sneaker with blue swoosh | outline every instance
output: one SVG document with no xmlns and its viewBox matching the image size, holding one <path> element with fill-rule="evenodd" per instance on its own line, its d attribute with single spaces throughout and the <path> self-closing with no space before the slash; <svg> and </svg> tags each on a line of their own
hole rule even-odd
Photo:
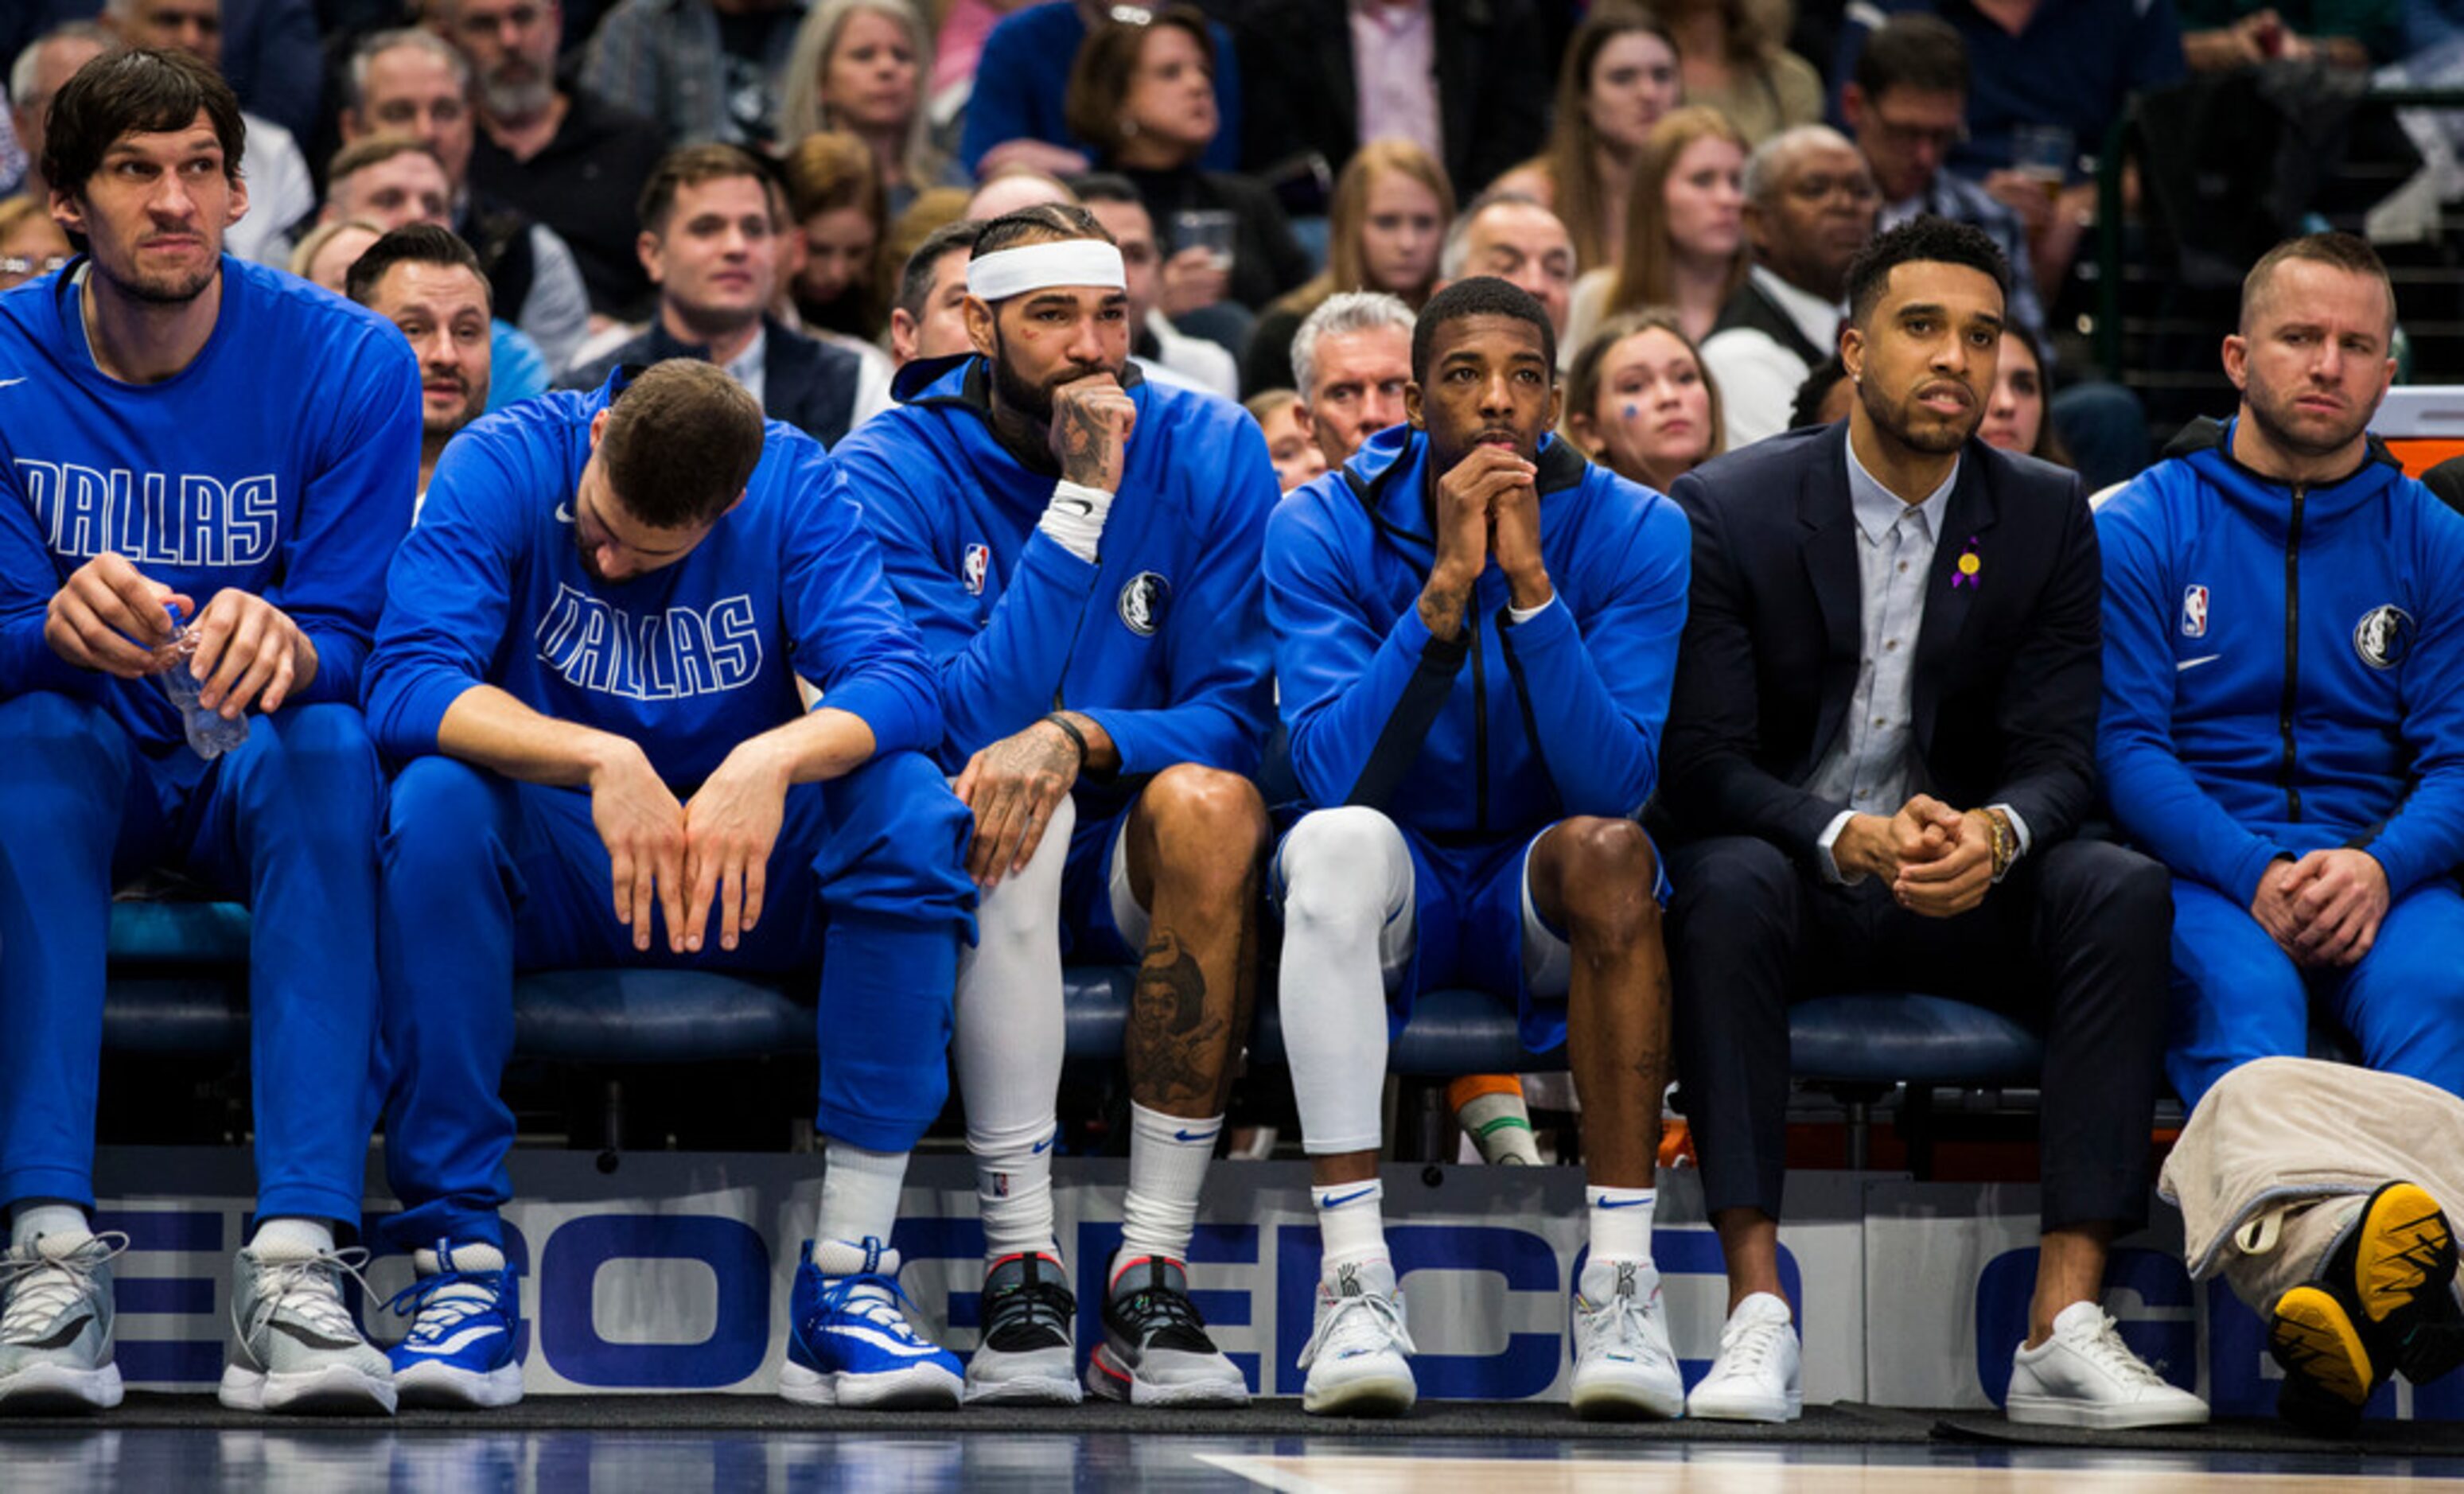
<svg viewBox="0 0 2464 1494">
<path fill-rule="evenodd" d="M 433 1249 L 414 1252 L 419 1277 L 388 1304 L 392 1311 L 414 1320 L 406 1338 L 389 1351 L 398 1397 L 403 1405 L 446 1409 L 499 1408 L 519 1402 L 523 1395 L 521 1370 L 516 1359 L 519 1281 L 496 1246 L 474 1242 L 455 1243 L 439 1240 Z"/>
<path fill-rule="evenodd" d="M 801 1404 L 885 1410 L 955 1410 L 960 1403 L 964 1378 L 957 1357 L 917 1333 L 902 1309 L 913 1307 L 897 1284 L 900 1257 L 876 1238 L 860 1243 L 832 1240 L 805 1242 L 793 1290 L 787 1363 L 781 1369 L 780 1395 Z"/>
</svg>

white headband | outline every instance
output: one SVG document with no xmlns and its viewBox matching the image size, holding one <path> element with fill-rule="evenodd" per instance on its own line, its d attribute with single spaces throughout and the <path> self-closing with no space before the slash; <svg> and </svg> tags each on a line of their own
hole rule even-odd
<svg viewBox="0 0 2464 1494">
<path fill-rule="evenodd" d="M 1025 293 L 1066 286 L 1126 290 L 1126 278 L 1122 257 L 1116 246 L 1094 239 L 1070 239 L 1020 246 L 972 257 L 967 268 L 967 292 L 979 300 L 994 302 Z"/>
</svg>

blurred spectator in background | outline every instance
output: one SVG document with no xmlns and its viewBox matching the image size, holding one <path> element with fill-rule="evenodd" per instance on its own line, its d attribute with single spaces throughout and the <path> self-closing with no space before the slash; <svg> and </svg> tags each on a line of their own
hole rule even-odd
<svg viewBox="0 0 2464 1494">
<path fill-rule="evenodd" d="M 1978 434 L 1985 442 L 2006 450 L 2020 452 L 2064 467 L 2075 466 L 2049 417 L 2051 383 L 2036 337 L 2022 325 L 2006 322 L 2000 341 L 1995 380 Z"/>
<path fill-rule="evenodd" d="M 924 239 L 903 264 L 896 300 L 891 314 L 889 334 L 891 359 L 900 369 L 911 363 L 962 355 L 972 351 L 962 311 L 967 295 L 966 267 L 981 227 L 978 221 L 965 218 L 940 227 Z"/>
<path fill-rule="evenodd" d="M 45 138 L 44 118 L 52 98 L 62 84 L 86 63 L 118 44 L 115 35 L 97 22 L 72 22 L 37 37 L 15 55 L 10 77 L 11 120 L 27 161 L 19 191 L 41 200 L 49 194 L 40 168 Z"/>
<path fill-rule="evenodd" d="M 1574 251 L 1565 226 L 1546 207 L 1520 192 L 1491 191 L 1472 201 L 1450 228 L 1441 253 L 1439 287 L 1470 276 L 1492 275 L 1507 280 L 1540 301 L 1557 336 L 1560 359 L 1571 359 L 1572 349 L 1565 337 L 1575 269 Z"/>
<path fill-rule="evenodd" d="M 385 231 L 363 219 L 325 220 L 310 230 L 293 248 L 286 267 L 291 274 L 338 296 L 345 296 L 348 269 Z"/>
<path fill-rule="evenodd" d="M 1458 193 L 1469 197 L 1542 147 L 1552 63 L 1536 6 L 1530 0 L 1249 0 L 1238 11 L 1241 62 L 1249 99 L 1243 157 L 1251 171 L 1266 171 L 1311 151 L 1333 172 L 1367 141 L 1390 137 L 1411 140 L 1443 164 Z"/>
<path fill-rule="evenodd" d="M 2315 57 L 2334 66 L 2364 68 L 2393 60 L 2402 55 L 2408 0 L 2284 0 L 2281 8 L 2268 0 L 2175 0 L 2183 29 L 2183 50 L 2189 68 L 2199 71 L 2221 71 L 2277 60 L 2301 61 Z"/>
<path fill-rule="evenodd" d="M 426 29 L 402 29 L 371 34 L 358 45 L 345 68 L 341 137 L 348 143 L 378 134 L 405 134 L 428 143 L 445 169 L 452 194 L 449 226 L 473 249 L 489 275 L 497 311 L 534 340 L 555 369 L 570 362 L 590 329 L 590 302 L 578 262 L 562 237 L 517 208 L 470 187 L 467 178 L 474 145 L 470 67 L 456 48 Z"/>
<path fill-rule="evenodd" d="M 888 404 L 887 379 L 872 382 L 860 356 L 845 347 L 803 335 L 767 314 L 779 285 L 781 244 L 788 230 L 783 197 L 759 160 L 741 146 L 708 143 L 672 151 L 653 173 L 642 198 L 640 248 L 644 265 L 660 291 L 659 312 L 648 330 L 613 351 L 567 369 L 561 387 L 595 391 L 619 364 L 652 364 L 672 358 L 700 359 L 719 365 L 754 394 L 765 412 L 832 446 L 864 418 Z"/>
<path fill-rule="evenodd" d="M 1793 428 L 1833 424 L 1847 417 L 1857 392 L 1837 353 L 1834 352 L 1814 367 L 1799 385 L 1792 404 L 1789 428 Z"/>
<path fill-rule="evenodd" d="M 1757 147 L 1745 168 L 1745 223 L 1755 263 L 1702 347 L 1704 364 L 1723 390 L 1727 447 L 1734 450 L 1786 428 L 1796 391 L 1813 366 L 1837 350 L 1837 329 L 1846 310 L 1843 300 L 1848 265 L 1873 234 L 1879 197 L 1862 157 L 1846 139 L 1825 125 L 1805 125 L 1784 132 Z"/>
<path fill-rule="evenodd" d="M 1242 359 L 1243 388 L 1254 391 L 1284 385 L 1292 376 L 1292 341 L 1303 320 L 1331 297 L 1342 292 L 1372 291 L 1389 293 L 1416 311 L 1435 290 L 1443 241 L 1455 212 L 1455 197 L 1441 165 L 1423 150 L 1407 141 L 1373 139 L 1343 167 L 1331 206 L 1328 265 L 1322 273 L 1274 302 L 1257 322 Z"/>
<path fill-rule="evenodd" d="M 1656 124 L 1645 149 L 1638 160 L 1619 257 L 1583 275 L 1573 289 L 1568 336 L 1577 349 L 1610 316 L 1649 307 L 1670 309 L 1692 341 L 1707 336 L 1749 273 L 1749 255 L 1743 224 L 1743 172 L 1748 149 L 1742 135 L 1715 109 L 1687 105 Z"/>
<path fill-rule="evenodd" d="M 1574 356 L 1568 381 L 1562 432 L 1592 460 L 1629 479 L 1665 494 L 1678 477 L 1724 450 L 1720 392 L 1703 366 L 1699 351 L 1675 317 L 1663 309 L 1623 313 L 1610 319 Z"/>
<path fill-rule="evenodd" d="M 1757 144 L 1790 127 L 1818 121 L 1823 114 L 1822 76 L 1805 60 L 1784 49 L 1785 19 L 1764 0 L 1658 0 L 1656 7 L 1676 40 L 1682 65 L 1684 98 L 1690 103 L 1717 108 L 1734 123 L 1751 144 Z"/>
<path fill-rule="evenodd" d="M 1214 341 L 1178 333 L 1158 304 L 1164 270 L 1151 217 L 1135 187 L 1118 174 L 1101 173 L 1075 178 L 1070 185 L 1075 197 L 1111 236 L 1121 253 L 1130 309 L 1132 361 L 1158 383 L 1194 387 L 1228 400 L 1239 398 L 1239 372 L 1233 353 Z"/>
<path fill-rule="evenodd" d="M 780 90 L 802 13 L 793 0 L 623 0 L 603 18 L 584 53 L 579 79 L 583 87 L 655 122 L 669 145 L 715 141 L 768 148 L 779 143 Z"/>
<path fill-rule="evenodd" d="M 1111 8 L 1101 0 L 1047 0 L 1020 8 L 1001 20 L 983 42 L 966 112 L 959 159 L 963 169 L 983 181 L 1004 166 L 1022 165 L 1057 177 L 1082 173 L 1097 163 L 1092 141 L 1077 136 L 1067 116 L 1067 99 L 1075 60 L 1091 32 L 1107 22 Z M 1199 159 L 1205 169 L 1228 171 L 1242 167 L 1242 86 L 1232 34 L 1220 24 L 1206 23 L 1216 59 L 1215 95 L 1221 126 Z"/>
<path fill-rule="evenodd" d="M 1299 396 L 1289 388 L 1272 388 L 1244 400 L 1244 406 L 1258 422 L 1267 443 L 1281 491 L 1287 493 L 1328 471 L 1325 458 L 1309 436 L 1300 427 L 1294 413 Z"/>
<path fill-rule="evenodd" d="M 883 197 L 872 153 L 860 139 L 848 133 L 825 132 L 803 136 L 780 165 L 793 227 L 783 285 L 803 328 L 869 340 L 880 335 L 886 317 L 885 298 L 875 274 L 886 226 Z"/>
<path fill-rule="evenodd" d="M 926 25 L 908 0 L 822 0 L 804 16 L 781 88 L 781 139 L 791 144 L 818 131 L 846 132 L 867 144 L 891 214 L 903 210 L 918 190 L 947 182 L 951 165 L 931 141 L 922 92 L 923 66 L 930 50 Z"/>
<path fill-rule="evenodd" d="M 1319 450 L 1328 470 L 1346 463 L 1373 434 L 1406 421 L 1405 391 L 1412 379 L 1411 346 L 1417 313 L 1395 296 L 1371 292 L 1345 292 L 1329 298 L 1306 319 L 1292 343 L 1290 370 L 1299 396 L 1294 420 Z"/>
<path fill-rule="evenodd" d="M 304 157 L 289 130 L 244 108 L 241 118 L 245 130 L 248 193 L 247 213 L 224 232 L 225 251 L 238 257 L 279 265 L 287 253 L 290 233 L 317 209 L 316 188 Z M 127 47 L 184 51 L 220 72 L 223 47 L 222 0 L 107 0 L 102 16 L 104 25 Z"/>
<path fill-rule="evenodd" d="M 590 90 L 559 81 L 557 56 L 564 18 L 559 0 L 427 0 L 426 22 L 464 55 L 473 83 L 472 99 L 477 123 L 467 173 L 473 188 L 493 199 L 515 204 L 563 239 L 578 263 L 593 313 L 619 320 L 646 315 L 650 293 L 634 248 L 636 197 L 665 148 L 659 130 L 646 117 L 611 104 Z"/>
<path fill-rule="evenodd" d="M 0 291 L 5 291 L 57 269 L 74 252 L 67 235 L 51 217 L 47 203 L 26 194 L 0 199 Z"/>
<path fill-rule="evenodd" d="M 422 396 L 422 435 L 418 493 L 422 503 L 446 443 L 490 407 L 490 289 L 473 253 L 448 230 L 426 224 L 398 229 L 375 241 L 355 258 L 345 277 L 344 294 L 400 329 L 419 361 Z"/>
<path fill-rule="evenodd" d="M 1075 195 L 1059 178 L 1029 166 L 1007 166 L 988 176 L 966 202 L 963 216 L 982 223 L 1021 208 L 1045 203 L 1075 203 Z"/>
<path fill-rule="evenodd" d="M 305 147 L 325 121 L 323 102 L 324 65 L 323 39 L 316 7 L 308 0 L 223 0 L 222 71 L 246 109 L 280 125 Z"/>
<path fill-rule="evenodd" d="M 1625 0 L 1602 0 L 1575 30 L 1561 68 L 1550 137 L 1543 153 L 1497 180 L 1500 189 L 1524 191 L 1552 209 L 1573 236 L 1579 269 L 1589 271 L 1617 263 L 1628 216 L 1628 194 L 1652 129 L 1682 99 L 1676 43 L 1654 13 Z"/>
<path fill-rule="evenodd" d="M 1089 33 L 1069 77 L 1066 116 L 1073 134 L 1089 143 L 1099 165 L 1129 177 L 1143 197 L 1163 248 L 1172 257 L 1159 299 L 1177 325 L 1237 348 L 1246 337 L 1248 318 L 1192 319 L 1226 299 L 1253 312 L 1309 277 L 1311 268 L 1272 192 L 1254 177 L 1204 168 L 1201 158 L 1218 134 L 1219 114 L 1213 80 L 1218 53 L 1204 17 L 1191 6 L 1172 5 L 1155 11 L 1150 23 L 1111 21 Z M 1210 264 L 1181 254 L 1201 243 L 1209 251 Z"/>
</svg>

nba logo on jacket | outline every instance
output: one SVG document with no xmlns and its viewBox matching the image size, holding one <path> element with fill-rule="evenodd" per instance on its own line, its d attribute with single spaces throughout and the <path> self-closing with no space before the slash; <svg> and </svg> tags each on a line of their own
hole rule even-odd
<svg viewBox="0 0 2464 1494">
<path fill-rule="evenodd" d="M 2207 630 L 2209 611 L 2210 589 L 2204 585 L 2192 584 L 2185 588 L 2182 609 L 2182 633 L 2188 638 L 2203 638 Z"/>
<path fill-rule="evenodd" d="M 988 572 L 990 554 L 988 546 L 979 543 L 966 545 L 962 560 L 962 583 L 971 595 L 980 596 L 983 592 Z"/>
</svg>

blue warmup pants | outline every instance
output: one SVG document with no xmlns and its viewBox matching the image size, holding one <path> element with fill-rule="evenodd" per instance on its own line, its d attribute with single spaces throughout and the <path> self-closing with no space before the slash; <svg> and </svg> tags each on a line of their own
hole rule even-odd
<svg viewBox="0 0 2464 1494">
<path fill-rule="evenodd" d="M 99 706 L 40 692 L 0 703 L 0 1205 L 45 1197 L 90 1205 L 110 903 L 117 881 L 157 866 L 178 867 L 251 906 L 251 1039 L 259 1214 L 322 1218 L 356 1227 L 361 1215 L 369 1108 L 359 1093 L 373 1058 L 379 984 L 369 956 L 375 941 L 376 833 L 383 807 L 381 767 L 358 709 L 338 703 L 298 706 L 253 717 L 249 739 L 185 787 Z"/>
<path fill-rule="evenodd" d="M 2345 969 L 2305 972 L 2283 952 L 2245 908 L 2205 885 L 2174 880 L 2172 1017 L 2166 1062 L 2167 1075 L 2188 1107 L 2233 1066 L 2263 1056 L 2305 1056 L 2312 998 L 2319 998 L 2357 1042 L 2366 1066 L 2420 1080 L 2464 1096 L 2464 894 L 2446 879 L 2429 881 L 2392 902 L 2371 949 L 2358 963 Z"/>
<path fill-rule="evenodd" d="M 733 952 L 719 948 L 715 914 L 700 954 L 672 955 L 656 908 L 651 950 L 638 953 L 614 911 L 610 858 L 593 824 L 587 791 L 518 783 L 447 757 L 413 760 L 396 780 L 381 847 L 380 966 L 383 972 L 388 1178 L 405 1210 L 385 1224 L 385 1237 L 406 1250 L 445 1239 L 502 1244 L 496 1211 L 509 1199 L 514 1118 L 497 1092 L 514 1043 L 513 986 L 517 969 L 620 966 L 782 973 L 819 967 L 820 1133 L 873 1151 L 907 1152 L 942 1110 L 958 939 L 973 937 L 973 890 L 960 860 L 972 821 L 936 768 L 918 753 L 891 753 L 835 781 L 790 789 L 759 922 Z"/>
</svg>

